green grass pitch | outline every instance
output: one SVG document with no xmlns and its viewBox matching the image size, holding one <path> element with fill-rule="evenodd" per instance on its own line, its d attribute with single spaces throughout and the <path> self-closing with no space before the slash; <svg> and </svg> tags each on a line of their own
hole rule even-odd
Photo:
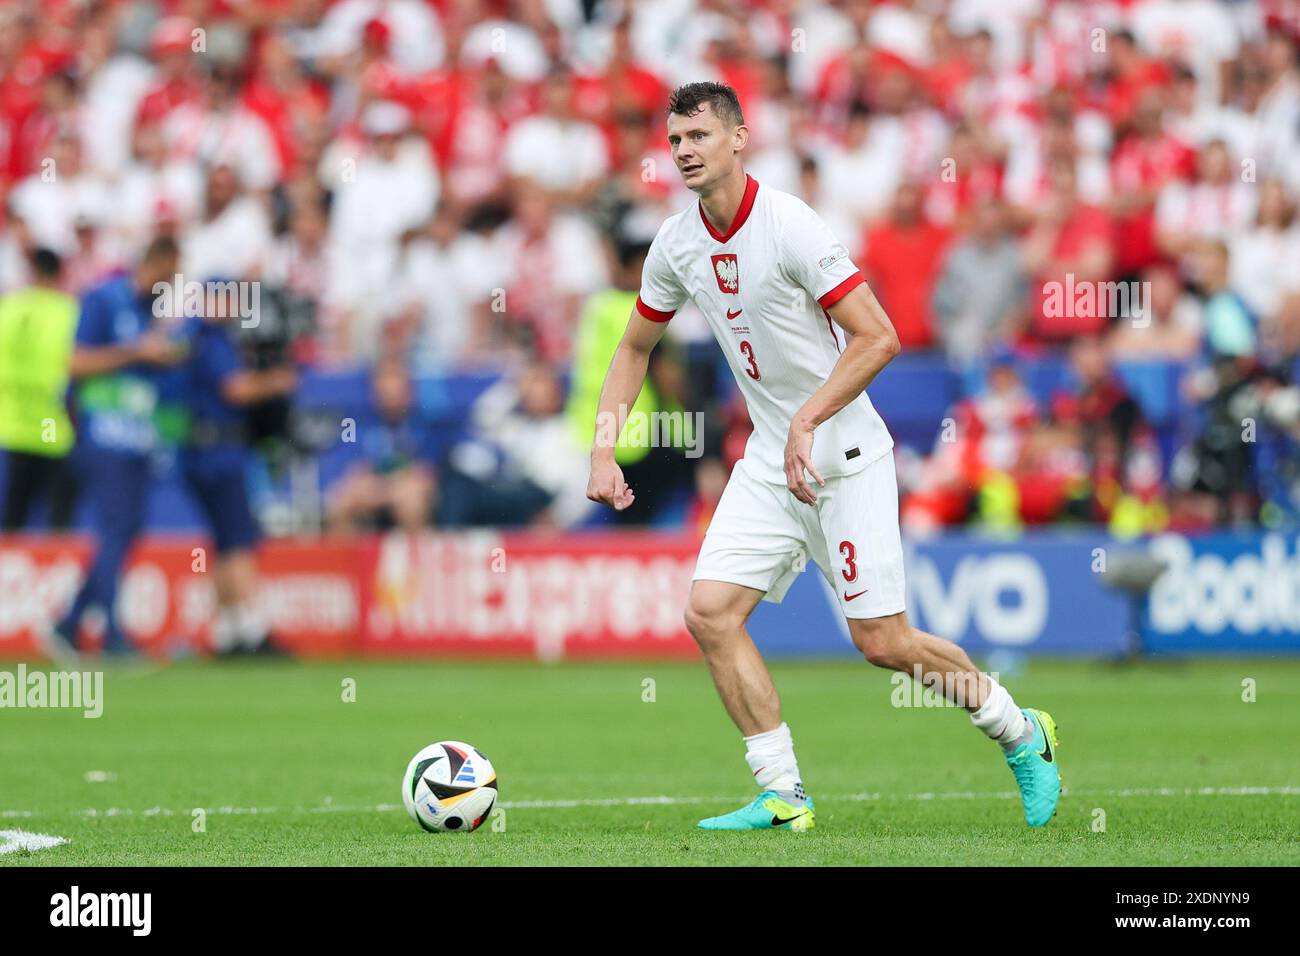
<svg viewBox="0 0 1300 956">
<path fill-rule="evenodd" d="M 1026 828 L 1001 751 L 975 731 L 961 709 L 892 707 L 890 675 L 855 662 L 776 662 L 772 666 L 809 792 L 818 800 L 817 828 L 811 832 L 710 833 L 694 829 L 697 818 L 733 809 L 754 793 L 738 735 L 723 712 L 703 664 L 361 663 L 177 665 L 157 670 L 107 670 L 104 715 L 94 720 L 72 710 L 0 710 L 0 828 L 63 837 L 63 846 L 0 854 L 0 865 L 394 865 L 551 864 L 1236 865 L 1300 863 L 1300 661 L 1250 659 L 1137 665 L 1036 661 L 1005 682 L 1022 705 L 1045 707 L 1059 721 L 1065 793 L 1057 817 L 1041 831 Z M 472 834 L 425 834 L 400 809 L 399 783 L 408 759 L 421 747 L 440 738 L 470 741 L 498 768 L 503 813 Z M 1257 700 L 1242 701 L 1244 679 L 1255 680 Z M 346 677 L 356 681 L 356 702 L 343 701 Z M 205 809 L 205 829 L 195 833 L 194 808 Z"/>
</svg>

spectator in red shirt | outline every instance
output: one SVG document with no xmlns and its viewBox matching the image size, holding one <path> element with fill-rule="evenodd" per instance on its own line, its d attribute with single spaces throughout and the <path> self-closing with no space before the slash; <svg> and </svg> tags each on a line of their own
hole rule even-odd
<svg viewBox="0 0 1300 956">
<path fill-rule="evenodd" d="M 1110 207 L 1115 219 L 1117 236 L 1116 270 L 1119 275 L 1136 274 L 1162 259 L 1155 238 L 1155 205 L 1162 189 L 1170 180 L 1190 178 L 1195 168 L 1195 154 L 1192 149 L 1163 128 L 1163 96 L 1159 90 L 1147 89 L 1140 94 L 1133 112 L 1133 130 L 1119 144 L 1111 163 L 1113 194 Z"/>
<path fill-rule="evenodd" d="M 186 17 L 168 17 L 159 22 L 151 37 L 150 52 L 158 67 L 158 78 L 139 103 L 136 114 L 136 128 L 147 123 L 162 123 L 177 106 L 200 102 L 202 95 L 201 58 L 193 55 L 192 46 L 195 39 L 195 25 Z"/>
<path fill-rule="evenodd" d="M 921 79 L 930 97 L 941 111 L 950 117 L 955 118 L 961 116 L 960 93 L 974 76 L 974 68 L 966 53 L 968 46 L 964 39 L 955 36 L 952 26 L 943 17 L 935 17 L 932 22 L 929 36 L 932 49 L 932 65 L 923 71 Z"/>
<path fill-rule="evenodd" d="M 330 101 L 329 90 L 318 81 L 307 78 L 285 39 L 276 33 L 269 33 L 261 43 L 259 68 L 242 95 L 245 105 L 265 122 L 274 139 L 280 168 L 287 173 L 295 169 L 300 161 L 299 133 L 304 126 L 327 115 Z"/>
<path fill-rule="evenodd" d="M 1105 109 L 1113 125 L 1118 129 L 1133 120 L 1142 100 L 1150 93 L 1168 84 L 1172 76 L 1168 68 L 1162 61 L 1145 58 L 1141 53 L 1132 34 L 1126 30 L 1113 32 L 1110 38 L 1108 80 L 1104 100 Z"/>
<path fill-rule="evenodd" d="M 905 348 L 919 349 L 934 346 L 935 337 L 930 304 L 950 235 L 948 231 L 925 218 L 922 211 L 922 190 L 916 183 L 905 182 L 897 189 L 888 219 L 867 231 L 865 238 L 866 251 L 860 258 L 873 290 L 888 313 Z"/>
<path fill-rule="evenodd" d="M 494 56 L 477 68 L 457 66 L 434 76 L 425 83 L 420 109 L 430 134 L 433 150 L 445 174 L 447 194 L 450 200 L 464 206 L 508 201 L 504 154 L 506 138 L 510 127 L 527 114 L 528 104 L 522 85 L 512 78 Z"/>
<path fill-rule="evenodd" d="M 1110 323 L 1109 302 L 1104 302 L 1098 284 L 1109 281 L 1113 275 L 1115 252 L 1112 220 L 1103 209 L 1079 201 L 1074 163 L 1057 159 L 1049 168 L 1050 187 L 1046 203 L 1029 229 L 1023 248 L 1027 271 L 1034 277 L 1026 337 L 1032 341 L 1052 342 L 1100 332 Z"/>
<path fill-rule="evenodd" d="M 573 107 L 577 116 L 600 126 L 613 150 L 617 136 L 616 116 L 630 112 L 658 115 L 662 111 L 668 92 L 663 83 L 656 75 L 637 64 L 631 38 L 631 17 L 623 17 L 611 30 L 612 48 L 604 68 L 598 72 L 578 75 L 574 83 Z"/>
<path fill-rule="evenodd" d="M 926 187 L 925 210 L 928 219 L 962 233 L 970 227 L 982 204 L 1000 197 L 1002 192 L 1003 168 L 994 158 L 976 130 L 964 123 L 959 123 L 952 131 L 945 150 L 945 164 L 941 166 L 939 175 L 930 178 Z"/>
</svg>

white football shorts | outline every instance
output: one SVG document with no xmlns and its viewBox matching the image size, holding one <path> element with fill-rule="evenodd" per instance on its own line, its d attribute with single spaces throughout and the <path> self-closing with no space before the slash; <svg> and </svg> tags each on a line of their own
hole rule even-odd
<svg viewBox="0 0 1300 956">
<path fill-rule="evenodd" d="M 735 465 L 702 544 L 693 579 L 734 583 L 765 592 L 764 600 L 778 604 L 811 557 L 838 595 L 841 609 L 847 618 L 877 618 L 905 611 L 903 555 L 898 518 L 898 491 L 892 450 L 855 473 L 827 479 L 824 487 L 808 479 L 818 499 L 814 507 L 797 500 L 786 486 L 756 478 L 741 458 Z"/>
</svg>

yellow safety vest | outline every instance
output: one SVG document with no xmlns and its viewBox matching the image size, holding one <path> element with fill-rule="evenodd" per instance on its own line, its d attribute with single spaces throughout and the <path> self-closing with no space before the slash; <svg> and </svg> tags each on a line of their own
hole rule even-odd
<svg viewBox="0 0 1300 956">
<path fill-rule="evenodd" d="M 46 287 L 32 286 L 0 297 L 0 448 L 60 458 L 71 449 L 75 435 L 64 404 L 78 316 L 77 301 L 71 296 Z"/>
<path fill-rule="evenodd" d="M 622 338 L 638 292 L 609 289 L 592 295 L 585 304 L 580 317 L 571 369 L 572 380 L 566 411 L 574 441 L 582 447 L 590 447 L 595 435 L 600 392 L 615 351 Z M 650 449 L 648 445 L 628 444 L 626 425 L 615 450 L 615 461 L 622 466 L 632 464 L 646 457 Z M 661 408 L 655 388 L 647 378 L 628 416 L 649 416 Z"/>
</svg>

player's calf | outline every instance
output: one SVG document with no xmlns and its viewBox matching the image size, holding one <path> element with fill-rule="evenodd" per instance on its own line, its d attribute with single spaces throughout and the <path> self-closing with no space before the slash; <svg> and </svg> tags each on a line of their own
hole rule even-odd
<svg viewBox="0 0 1300 956">
<path fill-rule="evenodd" d="M 849 620 L 850 632 L 856 646 L 871 664 L 912 674 L 970 712 L 972 724 L 1000 746 L 1017 782 L 1027 824 L 1036 827 L 1044 825 L 1055 815 L 1061 790 L 1059 766 L 1054 754 L 1058 741 L 1054 722 L 1046 711 L 1021 709 L 994 677 L 982 673 L 957 644 L 912 628 L 903 613 L 887 617 Z"/>
</svg>

